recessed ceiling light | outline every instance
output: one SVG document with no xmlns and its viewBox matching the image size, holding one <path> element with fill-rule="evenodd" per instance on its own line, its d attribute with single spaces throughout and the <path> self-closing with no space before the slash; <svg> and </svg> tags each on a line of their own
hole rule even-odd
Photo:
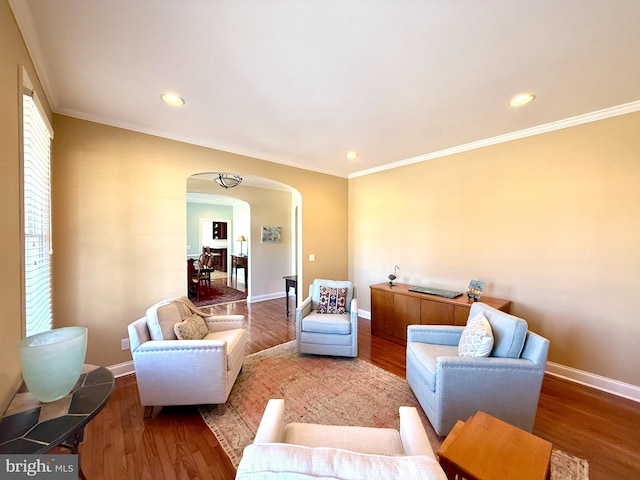
<svg viewBox="0 0 640 480">
<path fill-rule="evenodd" d="M 528 93 L 521 93 L 523 94 L 519 94 L 512 98 L 510 102 L 510 106 L 521 106 L 527 104 L 531 102 L 535 99 L 535 95 Z"/>
<path fill-rule="evenodd" d="M 359 155 L 357 152 L 353 151 L 349 151 L 346 155 L 346 158 L 353 160 L 359 157 Z"/>
<path fill-rule="evenodd" d="M 166 103 L 171 105 L 178 106 L 183 105 L 185 102 L 183 98 L 176 94 L 168 92 L 161 94 L 161 96 L 162 100 Z"/>
</svg>

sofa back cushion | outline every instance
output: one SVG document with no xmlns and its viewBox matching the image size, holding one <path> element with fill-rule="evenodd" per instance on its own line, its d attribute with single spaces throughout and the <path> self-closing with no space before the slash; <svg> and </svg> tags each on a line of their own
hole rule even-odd
<svg viewBox="0 0 640 480">
<path fill-rule="evenodd" d="M 357 453 L 339 449 L 310 447 L 278 443 L 267 443 L 263 444 L 252 444 L 246 447 L 237 471 L 236 480 L 262 480 L 271 478 L 286 479 L 325 479 L 348 480 L 374 478 L 378 480 L 396 480 L 402 478 L 417 478 L 429 480 L 447 480 L 444 472 L 435 459 L 427 455 L 405 456 L 391 456 Z"/>
<path fill-rule="evenodd" d="M 511 358 L 519 358 L 521 354 L 527 334 L 528 326 L 527 322 L 523 319 L 506 313 L 492 307 L 481 302 L 476 302 L 471 307 L 469 315 L 469 319 L 473 319 L 478 313 L 482 312 L 489 322 L 493 333 L 494 341 L 493 349 L 490 356 L 494 357 Z"/>
<path fill-rule="evenodd" d="M 175 324 L 182 321 L 179 309 L 173 301 L 166 304 L 158 306 L 153 306 L 148 309 L 146 314 L 149 331 L 152 340 L 160 341 L 163 340 L 177 340 L 174 330 Z"/>
<path fill-rule="evenodd" d="M 374 452 L 385 455 L 405 455 L 400 434 L 396 429 L 342 425 L 328 425 L 292 422 L 286 425 L 284 430 L 283 443 L 311 447 L 318 447 L 335 448 L 354 452 L 367 453 Z"/>
</svg>

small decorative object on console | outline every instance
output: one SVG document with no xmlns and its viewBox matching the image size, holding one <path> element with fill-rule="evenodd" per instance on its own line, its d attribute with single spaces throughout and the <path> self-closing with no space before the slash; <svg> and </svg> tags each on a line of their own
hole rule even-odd
<svg viewBox="0 0 640 480">
<path fill-rule="evenodd" d="M 466 294 L 470 301 L 478 301 L 482 293 L 483 288 L 484 284 L 482 281 L 475 280 L 471 280 L 469 284 L 468 289 Z"/>
<path fill-rule="evenodd" d="M 395 264 L 394 273 L 388 275 L 389 281 L 389 285 L 392 286 L 393 286 L 393 281 L 397 278 L 396 274 L 398 269 L 400 268 L 396 265 Z"/>
</svg>

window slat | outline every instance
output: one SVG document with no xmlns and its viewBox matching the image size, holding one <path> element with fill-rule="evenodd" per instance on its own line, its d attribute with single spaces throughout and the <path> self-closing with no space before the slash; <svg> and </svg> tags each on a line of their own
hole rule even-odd
<svg viewBox="0 0 640 480">
<path fill-rule="evenodd" d="M 23 95 L 24 165 L 24 197 L 23 214 L 24 220 L 25 276 L 26 336 L 52 329 L 51 246 L 50 155 L 51 136 L 48 129 L 32 98 L 27 95 Z"/>
</svg>

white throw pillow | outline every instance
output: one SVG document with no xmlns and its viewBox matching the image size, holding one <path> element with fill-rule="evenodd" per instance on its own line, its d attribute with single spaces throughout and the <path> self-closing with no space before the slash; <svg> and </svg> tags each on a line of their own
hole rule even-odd
<svg viewBox="0 0 640 480">
<path fill-rule="evenodd" d="M 482 312 L 480 312 L 468 322 L 462 333 L 458 346 L 458 352 L 459 356 L 470 357 L 485 357 L 489 356 L 493 348 L 494 340 L 491 326 L 489 322 Z"/>
</svg>

